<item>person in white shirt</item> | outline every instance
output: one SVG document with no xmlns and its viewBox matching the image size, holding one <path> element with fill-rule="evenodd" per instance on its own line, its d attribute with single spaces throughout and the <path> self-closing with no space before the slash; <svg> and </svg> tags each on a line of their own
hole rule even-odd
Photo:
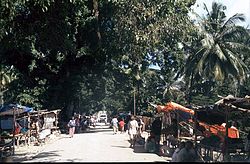
<svg viewBox="0 0 250 164">
<path fill-rule="evenodd" d="M 135 144 L 136 137 L 138 128 L 139 128 L 138 122 L 136 120 L 134 116 L 131 116 L 131 119 L 128 124 L 128 132 L 130 139 L 130 143 L 131 143 L 130 147 L 133 147 Z"/>
<path fill-rule="evenodd" d="M 70 138 L 72 138 L 75 132 L 75 130 L 76 122 L 74 117 L 73 116 L 69 122 L 68 121 L 69 132 Z"/>
<path fill-rule="evenodd" d="M 111 122 L 113 129 L 113 134 L 116 134 L 118 131 L 118 120 L 116 116 L 114 116 Z"/>
</svg>

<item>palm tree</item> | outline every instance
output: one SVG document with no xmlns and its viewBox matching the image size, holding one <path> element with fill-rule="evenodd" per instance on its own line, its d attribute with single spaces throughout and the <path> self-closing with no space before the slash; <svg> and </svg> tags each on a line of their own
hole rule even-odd
<svg viewBox="0 0 250 164">
<path fill-rule="evenodd" d="M 201 45 L 198 51 L 192 55 L 189 56 L 185 67 L 185 74 L 188 78 L 190 83 L 189 87 L 192 87 L 195 78 L 202 79 L 214 79 L 218 81 L 222 81 L 230 77 L 234 78 L 238 83 L 242 82 L 246 78 L 247 67 L 241 59 L 241 50 L 248 47 L 242 42 L 241 37 L 245 35 L 249 35 L 246 29 L 240 26 L 237 26 L 236 23 L 240 21 L 245 21 L 245 18 L 243 14 L 238 14 L 238 13 L 227 19 L 224 12 L 225 7 L 224 5 L 214 2 L 212 4 L 212 10 L 209 12 L 206 5 L 204 4 L 207 14 L 205 18 L 203 18 L 198 27 L 199 31 L 202 36 Z"/>
</svg>

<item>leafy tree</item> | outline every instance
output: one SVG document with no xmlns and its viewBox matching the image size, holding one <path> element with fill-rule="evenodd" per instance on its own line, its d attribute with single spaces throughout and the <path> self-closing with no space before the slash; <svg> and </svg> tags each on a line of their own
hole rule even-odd
<svg viewBox="0 0 250 164">
<path fill-rule="evenodd" d="M 175 75 L 184 58 L 183 51 L 178 46 L 182 40 L 187 40 L 186 35 L 190 30 L 192 25 L 188 18 L 187 14 L 190 6 L 195 2 L 193 1 L 180 1 L 177 3 L 174 1 L 145 1 L 131 0 L 129 1 L 124 1 L 114 2 L 114 7 L 112 11 L 116 13 L 110 20 L 111 27 L 110 32 L 113 39 L 109 41 L 112 48 L 112 52 L 113 56 L 110 58 L 110 62 L 114 67 L 122 69 L 124 73 L 129 74 L 132 80 L 131 88 L 136 90 L 130 92 L 136 92 L 136 97 L 137 103 L 139 108 L 141 103 L 145 104 L 148 95 L 144 97 L 145 92 L 144 87 L 147 82 L 145 76 L 147 76 L 147 70 L 150 64 L 158 64 L 160 67 L 162 76 L 167 81 L 173 76 L 177 76 Z M 162 92 L 163 95 L 164 88 Z M 155 98 L 159 99 L 160 97 Z"/>
<path fill-rule="evenodd" d="M 38 103 L 43 106 L 58 107 L 67 106 L 59 100 L 57 104 L 57 99 L 64 99 L 64 91 L 70 88 L 63 88 L 65 87 L 72 87 L 65 82 L 72 83 L 68 80 L 77 72 L 80 72 L 84 68 L 85 72 L 91 72 L 95 71 L 97 63 L 102 60 L 97 61 L 98 57 L 94 56 L 96 52 L 96 33 L 91 29 L 95 19 L 91 12 L 92 5 L 92 1 L 71 1 L 57 0 L 55 1 L 15 1 L 15 7 L 11 8 L 14 12 L 8 21 L 12 23 L 6 23 L 3 30 L 8 31 L 2 36 L 1 43 L 1 53 L 3 61 L 9 65 L 13 65 L 22 75 L 21 79 L 22 83 L 19 82 L 21 88 L 17 94 L 15 99 L 21 102 L 25 102 L 23 97 L 38 99 L 44 99 Z M 8 10 L 8 6 L 2 6 L 1 10 L 3 11 Z M 43 82 L 42 86 L 38 83 Z M 7 20 L 5 16 L 2 17 Z M 43 89 L 39 87 L 45 87 Z"/>
<path fill-rule="evenodd" d="M 185 74 L 188 79 L 190 89 L 194 85 L 193 82 L 198 80 L 202 81 L 207 80 L 211 81 L 215 80 L 218 81 L 226 79 L 232 79 L 229 77 L 232 77 L 239 83 L 243 81 L 246 77 L 247 66 L 245 64 L 241 59 L 242 54 L 241 53 L 242 49 L 247 49 L 242 40 L 241 37 L 248 34 L 247 30 L 235 24 L 239 21 L 244 21 L 245 19 L 243 14 L 236 14 L 228 19 L 227 20 L 224 11 L 225 7 L 224 5 L 214 2 L 212 4 L 212 10 L 209 12 L 205 4 L 205 8 L 207 12 L 207 16 L 201 20 L 199 28 L 202 37 L 201 42 L 201 48 L 193 54 L 189 56 L 186 62 L 186 67 Z"/>
</svg>

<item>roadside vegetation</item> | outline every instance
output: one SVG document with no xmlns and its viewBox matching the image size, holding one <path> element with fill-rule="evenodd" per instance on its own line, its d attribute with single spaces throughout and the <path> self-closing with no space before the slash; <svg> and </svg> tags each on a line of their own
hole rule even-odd
<svg viewBox="0 0 250 164">
<path fill-rule="evenodd" d="M 250 94 L 249 68 L 250 64 L 249 52 L 249 29 L 238 24 L 246 19 L 243 14 L 237 13 L 233 16 L 228 18 L 225 14 L 226 6 L 213 2 L 211 10 L 204 5 L 207 15 L 203 17 L 198 16 L 193 21 L 189 15 L 192 11 L 191 7 L 195 4 L 195 0 L 171 1 L 158 0 L 152 1 L 128 0 L 106 0 L 102 1 L 92 0 L 1 0 L 0 5 L 0 53 L 1 79 L 0 92 L 1 104 L 16 103 L 40 109 L 51 109 L 60 108 L 66 120 L 75 112 L 84 113 L 94 113 L 101 110 L 111 111 L 115 113 L 122 111 L 133 111 L 135 106 L 137 114 L 143 114 L 152 113 L 155 109 L 149 105 L 149 102 L 155 104 L 164 104 L 168 101 L 174 101 L 184 105 L 207 105 L 212 104 L 219 99 L 218 95 L 225 96 L 229 94 L 239 97 L 243 97 Z"/>
</svg>

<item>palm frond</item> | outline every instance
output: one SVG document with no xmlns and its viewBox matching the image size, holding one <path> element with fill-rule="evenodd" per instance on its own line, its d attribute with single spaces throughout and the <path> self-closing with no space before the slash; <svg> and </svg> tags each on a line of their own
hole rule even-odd
<svg viewBox="0 0 250 164">
<path fill-rule="evenodd" d="M 246 19 L 245 15 L 241 13 L 237 13 L 231 17 L 226 21 L 225 22 L 222 27 L 223 28 L 230 26 L 232 26 L 239 22 L 244 22 Z"/>
<path fill-rule="evenodd" d="M 235 53 L 227 49 L 226 52 L 228 54 L 228 56 L 226 65 L 228 66 L 224 68 L 227 68 L 228 72 L 234 76 L 240 79 L 245 79 L 246 75 L 246 72 L 248 68 L 247 67 L 243 61 L 242 63 L 242 60 L 238 57 L 235 55 Z"/>
<path fill-rule="evenodd" d="M 203 72 L 202 71 L 204 68 L 204 63 L 206 63 L 210 53 L 210 49 L 206 49 L 206 50 L 203 54 L 201 58 L 199 60 L 197 64 L 197 69 L 199 72 Z"/>
<path fill-rule="evenodd" d="M 223 40 L 224 39 L 229 40 L 227 39 L 241 41 L 243 39 L 242 36 L 247 37 L 249 37 L 250 36 L 248 31 L 244 28 L 240 26 L 230 26 L 232 27 L 225 28 L 225 29 L 222 33 Z"/>
<path fill-rule="evenodd" d="M 227 60 L 227 59 L 222 49 L 221 50 L 222 47 L 217 44 L 216 44 L 214 48 L 214 50 L 219 59 L 219 60 L 223 61 Z"/>
</svg>

